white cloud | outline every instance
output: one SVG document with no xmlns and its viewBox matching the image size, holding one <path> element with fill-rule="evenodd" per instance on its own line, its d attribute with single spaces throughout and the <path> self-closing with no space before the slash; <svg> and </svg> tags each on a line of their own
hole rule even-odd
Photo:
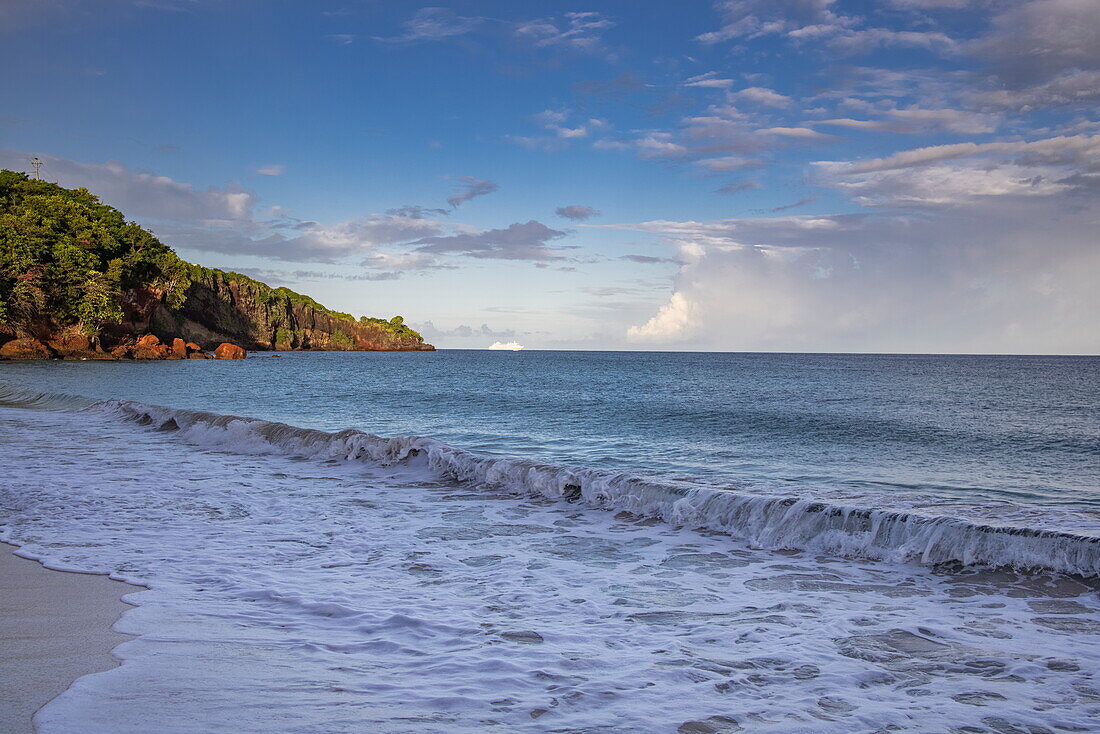
<svg viewBox="0 0 1100 734">
<path fill-rule="evenodd" d="M 124 211 L 128 216 L 164 220 L 176 220 L 193 222 L 241 222 L 250 220 L 256 200 L 255 194 L 237 184 L 199 189 L 152 172 L 132 170 L 122 163 L 114 159 L 103 162 L 83 162 L 51 155 L 39 155 L 43 162 L 42 177 L 69 188 L 84 187 L 97 193 L 103 201 Z M 27 170 L 32 155 L 9 150 L 0 150 L 0 167 L 16 170 Z"/>
<path fill-rule="evenodd" d="M 725 156 L 703 159 L 696 161 L 696 165 L 713 172 L 729 172 L 733 171 L 759 168 L 764 164 L 760 159 L 734 155 Z"/>
<path fill-rule="evenodd" d="M 661 221 L 597 226 L 659 235 L 677 253 L 681 268 L 673 283 L 673 298 L 651 318 L 630 328 L 629 338 L 654 343 L 687 343 L 710 349 L 819 351 L 1093 353 L 1100 351 L 1100 331 L 1094 324 L 1100 310 L 1100 289 L 1095 288 L 1100 259 L 1095 233 L 1100 215 L 1100 135 L 1079 135 L 1024 141 L 971 142 L 911 149 L 878 159 L 818 163 L 818 183 L 839 190 L 858 203 L 890 209 L 847 215 L 788 216 L 707 221 Z M 810 197 L 776 211 L 809 203 Z"/>
<path fill-rule="evenodd" d="M 869 28 L 858 30 L 845 30 L 829 39 L 828 44 L 831 49 L 838 52 L 853 54 L 867 53 L 881 47 L 912 47 L 945 54 L 954 53 L 958 48 L 958 43 L 952 38 L 942 32 L 916 31 L 899 31 L 883 28 Z"/>
<path fill-rule="evenodd" d="M 1100 271 L 1100 253 L 1092 233 L 1098 212 L 1095 204 L 1084 210 L 1067 209 L 1052 198 L 992 199 L 940 212 L 937 217 L 884 215 L 874 216 L 792 217 L 714 222 L 653 222 L 619 227 L 663 234 L 684 263 L 673 284 L 673 299 L 649 321 L 630 329 L 630 338 L 664 344 L 684 340 L 709 349 L 816 351 L 1095 353 L 1100 350 L 1100 334 L 1094 316 L 1100 311 L 1100 289 L 1095 288 L 1095 274 Z"/>
<path fill-rule="evenodd" d="M 730 98 L 755 103 L 770 107 L 780 108 L 789 106 L 794 102 L 791 98 L 768 88 L 760 87 L 749 87 L 730 94 Z"/>
<path fill-rule="evenodd" d="M 1073 187 L 1058 180 L 1063 177 L 1056 169 L 1049 167 L 1028 167 L 1006 163 L 995 166 L 971 164 L 967 165 L 936 165 L 913 169 L 883 170 L 838 180 L 834 184 L 864 206 L 878 206 L 907 204 L 955 206 L 980 197 L 1016 196 L 1049 196 L 1070 191 Z"/>
<path fill-rule="evenodd" d="M 1033 0 L 1009 5 L 993 18 L 989 33 L 968 45 L 968 50 L 990 60 L 1013 88 L 1049 78 L 1070 70 L 1094 70 L 1100 67 L 1100 4 L 1094 0 Z"/>
<path fill-rule="evenodd" d="M 284 175 L 286 167 L 280 164 L 272 164 L 261 167 L 256 170 L 257 174 L 261 175 L 278 177 Z"/>
<path fill-rule="evenodd" d="M 719 77 L 718 72 L 712 71 L 707 73 L 691 77 L 683 82 L 684 86 L 689 87 L 726 89 L 732 86 L 734 82 L 732 79 Z"/>
<path fill-rule="evenodd" d="M 420 8 L 403 26 L 405 31 L 402 35 L 391 37 L 375 37 L 376 40 L 398 43 L 412 43 L 424 41 L 438 41 L 463 35 L 477 28 L 481 21 L 480 18 L 464 17 L 447 8 L 437 7 Z"/>
<path fill-rule="evenodd" d="M 681 157 L 689 151 L 686 147 L 673 141 L 671 133 L 661 132 L 653 132 L 634 141 L 639 151 L 639 156 L 645 159 L 664 158 L 676 158 Z"/>
<path fill-rule="evenodd" d="M 850 24 L 851 20 L 832 11 L 833 0 L 720 0 L 714 4 L 722 19 L 722 25 L 718 30 L 698 35 L 697 40 L 707 45 L 745 37 L 755 37 L 774 34 L 792 34 L 810 28 L 823 29 L 841 27 Z"/>
<path fill-rule="evenodd" d="M 514 30 L 518 37 L 533 41 L 537 47 L 563 47 L 589 52 L 596 51 L 602 48 L 602 33 L 616 24 L 597 12 L 566 12 L 563 16 L 538 19 L 519 23 Z"/>
<path fill-rule="evenodd" d="M 834 137 L 805 127 L 771 127 L 755 131 L 760 134 L 775 135 L 788 138 L 808 140 L 826 140 Z"/>
<path fill-rule="evenodd" d="M 864 119 L 838 118 L 823 120 L 818 123 L 850 128 L 906 134 L 916 134 L 946 131 L 962 134 L 983 134 L 995 132 L 1001 124 L 1001 115 L 954 109 L 926 109 L 913 106 L 904 108 L 884 108 L 848 99 L 848 106 L 853 107 L 861 106 L 869 112 L 881 115 L 880 119 Z"/>
<path fill-rule="evenodd" d="M 660 307 L 656 315 L 640 326 L 630 326 L 627 331 L 627 339 L 636 342 L 647 342 L 667 344 L 682 341 L 694 335 L 700 325 L 697 305 L 679 292 L 674 292 L 666 305 Z"/>
<path fill-rule="evenodd" d="M 1027 156 L 1030 160 L 1052 164 L 1075 164 L 1092 168 L 1100 165 L 1100 135 L 1076 135 L 1055 137 L 1029 142 L 1018 141 L 996 142 L 980 144 L 970 142 L 926 147 L 895 153 L 885 158 L 846 163 L 822 162 L 815 164 L 836 173 L 853 174 L 913 167 L 948 160 L 991 155 L 1010 156 Z"/>
</svg>

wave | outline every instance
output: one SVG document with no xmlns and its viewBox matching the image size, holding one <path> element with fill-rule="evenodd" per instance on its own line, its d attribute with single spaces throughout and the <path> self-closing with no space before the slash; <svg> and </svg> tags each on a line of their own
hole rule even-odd
<svg viewBox="0 0 1100 734">
<path fill-rule="evenodd" d="M 300 457 L 425 467 L 437 476 L 473 486 L 573 502 L 660 519 L 676 525 L 721 532 L 758 548 L 798 550 L 894 562 L 976 565 L 1048 570 L 1100 577 L 1100 538 L 1055 530 L 987 525 L 956 518 L 840 505 L 792 496 L 768 496 L 672 482 L 596 469 L 557 466 L 524 459 L 478 455 L 429 437 L 409 436 L 386 438 L 353 429 L 330 432 L 257 419 L 115 400 L 93 401 L 75 396 L 34 393 L 0 392 L 0 406 L 40 409 L 93 411 L 161 431 L 179 431 L 187 441 L 235 453 L 273 453 Z"/>
</svg>

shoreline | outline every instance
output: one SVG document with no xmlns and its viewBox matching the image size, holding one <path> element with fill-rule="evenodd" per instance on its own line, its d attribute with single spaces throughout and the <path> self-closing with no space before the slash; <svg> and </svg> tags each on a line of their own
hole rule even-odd
<svg viewBox="0 0 1100 734">
<path fill-rule="evenodd" d="M 77 679 L 85 675 L 108 670 L 120 664 L 110 651 L 133 636 L 114 631 L 113 627 L 123 613 L 132 607 L 120 597 L 143 588 L 111 579 L 104 575 L 59 571 L 48 568 L 37 561 L 14 555 L 19 546 L 0 541 L 0 654 L 0 729 L 11 734 L 31 733 L 35 731 L 32 721 L 37 711 L 66 690 Z"/>
</svg>

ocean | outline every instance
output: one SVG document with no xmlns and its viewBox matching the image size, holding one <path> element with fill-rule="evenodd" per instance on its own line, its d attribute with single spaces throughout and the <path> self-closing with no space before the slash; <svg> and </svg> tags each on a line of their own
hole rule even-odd
<svg viewBox="0 0 1100 734">
<path fill-rule="evenodd" d="M 116 628 L 137 636 L 116 649 L 121 667 L 82 678 L 37 715 L 41 732 L 683 732 L 1040 732 L 1100 730 L 1100 358 L 489 351 L 452 350 L 433 353 L 257 353 L 242 361 L 0 363 L 0 536 L 54 568 L 99 572 L 143 586 Z"/>
</svg>

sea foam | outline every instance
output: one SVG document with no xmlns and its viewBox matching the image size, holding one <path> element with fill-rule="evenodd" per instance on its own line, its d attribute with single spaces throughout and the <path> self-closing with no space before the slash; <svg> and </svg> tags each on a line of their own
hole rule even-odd
<svg viewBox="0 0 1100 734">
<path fill-rule="evenodd" d="M 106 413 L 162 431 L 181 430 L 186 440 L 232 452 L 267 453 L 390 464 L 416 464 L 451 480 L 521 495 L 534 495 L 658 518 L 677 525 L 721 532 L 760 548 L 798 550 L 894 562 L 1003 566 L 1021 569 L 1039 568 L 1091 576 L 1100 575 L 1100 537 L 1046 529 L 985 525 L 957 518 L 841 505 L 795 496 L 765 496 L 587 468 L 557 466 L 524 459 L 476 454 L 428 437 L 408 436 L 385 438 L 354 429 L 329 432 L 251 418 L 164 407 L 129 401 L 104 401 L 86 404 L 82 408 Z M 39 406 L 74 407 L 81 399 L 68 396 L 36 396 L 25 399 Z"/>
</svg>

